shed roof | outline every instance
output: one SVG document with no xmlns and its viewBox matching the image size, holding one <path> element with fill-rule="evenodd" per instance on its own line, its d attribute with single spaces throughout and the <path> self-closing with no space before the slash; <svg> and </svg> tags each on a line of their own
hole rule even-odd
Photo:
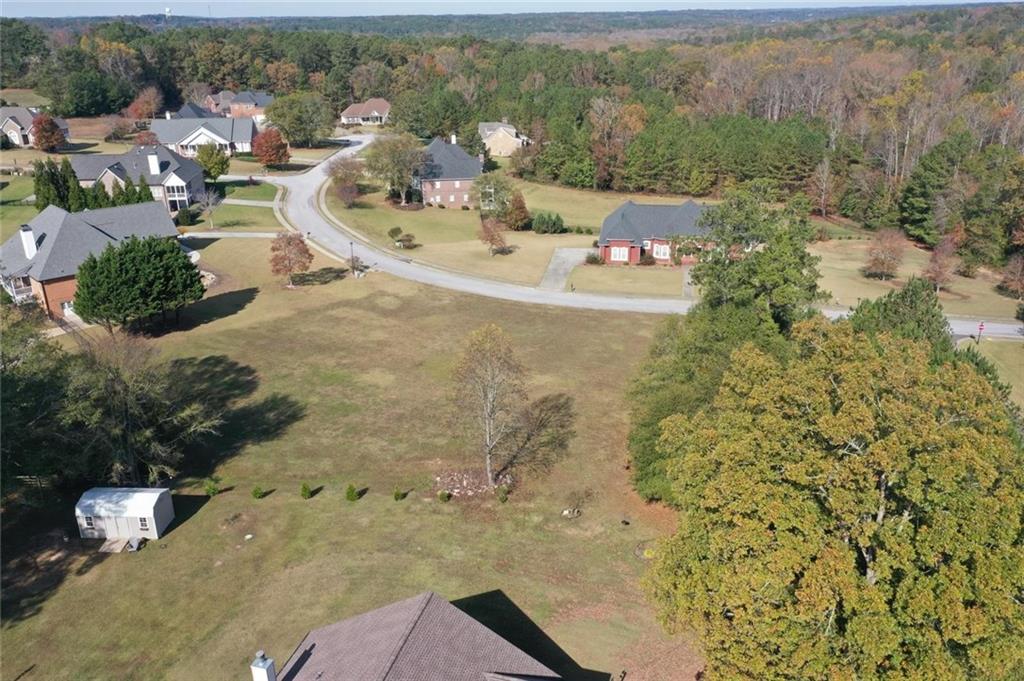
<svg viewBox="0 0 1024 681">
<path fill-rule="evenodd" d="M 606 243 L 611 240 L 626 240 L 636 243 L 652 238 L 666 238 L 674 236 L 703 236 L 707 231 L 698 223 L 706 207 L 691 200 L 678 205 L 637 204 L 632 201 L 627 201 L 606 217 L 602 225 L 599 243 Z"/>
<path fill-rule="evenodd" d="M 166 488 L 110 488 L 96 487 L 88 490 L 82 494 L 75 507 L 76 515 L 101 517 L 118 516 L 134 516 L 145 517 L 151 515 L 160 495 L 171 492 Z"/>
<path fill-rule="evenodd" d="M 238 118 L 215 118 L 193 119 L 184 118 L 174 119 L 153 119 L 150 126 L 161 144 L 176 144 L 201 128 L 204 128 L 210 132 L 230 142 L 251 142 L 255 134 L 256 127 L 253 119 L 248 116 Z"/>
<path fill-rule="evenodd" d="M 426 593 L 311 631 L 305 638 L 281 670 L 280 678 L 292 681 L 311 681 L 315 679 L 358 679 L 362 681 L 485 681 L 501 679 L 522 679 L 555 680 L 561 677 L 435 593 Z"/>
<path fill-rule="evenodd" d="M 482 173 L 482 164 L 480 160 L 472 156 L 456 144 L 450 144 L 439 138 L 434 138 L 426 148 L 426 159 L 421 172 L 421 178 L 431 180 L 458 179 L 473 179 Z"/>
<path fill-rule="evenodd" d="M 123 154 L 77 154 L 68 157 L 78 179 L 89 181 L 96 180 L 105 170 L 109 170 L 122 180 L 130 177 L 134 183 L 142 176 L 150 186 L 160 185 L 173 173 L 186 184 L 196 177 L 202 175 L 202 168 L 194 161 L 184 157 L 162 145 L 140 145 Z M 159 173 L 153 175 L 149 171 L 148 155 L 154 154 L 158 157 Z"/>
</svg>

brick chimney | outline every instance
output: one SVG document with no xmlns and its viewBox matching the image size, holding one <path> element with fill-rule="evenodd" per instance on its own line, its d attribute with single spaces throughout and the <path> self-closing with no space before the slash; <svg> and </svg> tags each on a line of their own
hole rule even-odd
<svg viewBox="0 0 1024 681">
<path fill-rule="evenodd" d="M 274 659 L 266 657 L 264 650 L 259 650 L 250 666 L 253 681 L 277 681 Z"/>
<path fill-rule="evenodd" d="M 37 251 L 36 241 L 31 226 L 27 224 L 23 224 L 20 229 L 20 236 L 26 259 L 31 259 L 36 255 Z"/>
</svg>

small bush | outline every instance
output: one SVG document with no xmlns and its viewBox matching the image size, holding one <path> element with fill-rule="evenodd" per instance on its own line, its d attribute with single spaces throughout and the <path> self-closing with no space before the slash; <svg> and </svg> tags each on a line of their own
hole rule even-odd
<svg viewBox="0 0 1024 681">
<path fill-rule="evenodd" d="M 1016 315 L 1016 319 L 1020 321 L 1024 321 L 1024 304 L 1019 304 L 1017 308 Z"/>
<path fill-rule="evenodd" d="M 509 490 L 507 486 L 503 485 L 496 488 L 496 496 L 499 502 L 504 504 L 508 501 L 509 495 Z"/>
<path fill-rule="evenodd" d="M 656 264 L 656 261 L 652 254 L 648 253 L 644 253 L 640 258 L 638 264 L 642 266 L 652 266 Z"/>
<path fill-rule="evenodd" d="M 449 502 L 452 497 L 452 493 L 446 490 L 442 490 L 438 492 L 437 497 L 440 502 L 445 503 Z"/>
<path fill-rule="evenodd" d="M 393 492 L 393 497 L 396 502 L 404 500 L 407 496 L 406 492 L 402 491 L 400 488 L 396 487 Z"/>
<path fill-rule="evenodd" d="M 592 246 L 594 248 L 599 248 L 599 241 L 600 240 L 596 239 L 594 241 L 593 239 Z"/>
<path fill-rule="evenodd" d="M 398 237 L 402 235 L 403 231 L 401 227 L 396 226 L 388 230 L 387 234 L 393 241 L 398 239 Z"/>
<path fill-rule="evenodd" d="M 587 235 L 593 235 L 594 233 L 593 229 L 588 227 L 584 229 L 584 233 Z"/>
<path fill-rule="evenodd" d="M 192 210 L 186 207 L 179 210 L 176 219 L 177 224 L 180 226 L 191 226 L 195 224 L 195 216 Z"/>
<path fill-rule="evenodd" d="M 259 486 L 254 486 L 251 491 L 252 498 L 257 500 L 261 499 L 264 495 L 264 490 Z"/>
<path fill-rule="evenodd" d="M 345 493 L 346 499 L 350 502 L 354 502 L 359 500 L 360 496 L 358 490 L 354 484 L 349 484 L 347 488 Z"/>
<path fill-rule="evenodd" d="M 312 497 L 312 490 L 308 483 L 302 483 L 300 490 L 300 495 L 302 499 L 307 500 Z"/>
<path fill-rule="evenodd" d="M 471 208 L 467 205 L 462 205 L 460 210 L 469 211 L 470 209 Z"/>
<path fill-rule="evenodd" d="M 591 252 L 586 254 L 585 263 L 589 265 L 603 265 L 604 261 L 599 254 L 594 252 Z"/>
<path fill-rule="evenodd" d="M 535 233 L 542 234 L 558 234 L 565 233 L 569 231 L 565 226 L 562 218 L 558 213 L 538 212 L 533 215 L 532 228 Z"/>
<path fill-rule="evenodd" d="M 213 497 L 220 493 L 221 490 L 219 485 L 220 481 L 218 477 L 211 477 L 204 480 L 203 488 L 208 497 Z"/>
<path fill-rule="evenodd" d="M 436 205 L 437 208 L 442 209 L 446 209 L 446 205 L 440 203 Z"/>
<path fill-rule="evenodd" d="M 578 234 L 583 234 L 583 231 L 581 227 L 577 226 L 578 227 L 573 228 L 573 233 Z"/>
</svg>

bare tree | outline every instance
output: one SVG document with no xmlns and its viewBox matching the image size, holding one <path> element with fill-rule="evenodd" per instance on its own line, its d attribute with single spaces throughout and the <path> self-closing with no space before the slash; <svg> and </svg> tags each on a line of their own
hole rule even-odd
<svg viewBox="0 0 1024 681">
<path fill-rule="evenodd" d="M 307 272 L 313 259 L 313 254 L 309 249 L 302 235 L 294 232 L 285 232 L 276 237 L 273 241 L 271 247 L 271 262 L 272 272 L 276 275 L 287 277 L 287 288 L 294 288 L 292 277 L 294 273 Z"/>
<path fill-rule="evenodd" d="M 216 229 L 214 221 L 214 212 L 221 204 L 222 200 L 218 193 L 212 189 L 207 189 L 198 199 L 195 204 L 202 212 L 206 213 L 211 229 Z"/>
<path fill-rule="evenodd" d="M 868 250 L 868 259 L 863 270 L 865 276 L 883 279 L 890 279 L 895 277 L 903 261 L 906 244 L 904 237 L 896 229 L 882 229 L 875 236 Z"/>
<path fill-rule="evenodd" d="M 1016 295 L 1018 301 L 1024 300 L 1024 254 L 1018 253 L 1010 258 L 1002 273 L 1001 288 L 1010 293 Z"/>
<path fill-rule="evenodd" d="M 818 212 L 823 218 L 827 218 L 831 211 L 838 184 L 838 179 L 833 170 L 830 157 L 826 155 L 814 170 L 809 179 L 811 194 L 817 204 Z"/>
<path fill-rule="evenodd" d="M 932 252 L 929 262 L 922 272 L 924 277 L 935 285 L 937 292 L 949 286 L 958 263 L 958 259 L 955 254 L 956 250 L 956 239 L 951 235 L 947 235 L 939 243 Z"/>
<path fill-rule="evenodd" d="M 454 385 L 453 402 L 456 408 L 456 417 L 475 430 L 484 463 L 488 482 L 493 488 L 498 482 L 496 460 L 499 448 L 516 434 L 525 395 L 526 369 L 516 357 L 509 336 L 496 324 L 487 324 L 471 333 L 457 361 L 453 374 Z"/>
<path fill-rule="evenodd" d="M 504 226 L 501 222 L 494 218 L 485 218 L 482 222 L 481 229 L 479 233 L 479 237 L 482 242 L 487 245 L 489 249 L 489 253 L 492 257 L 497 253 L 505 251 L 508 247 L 504 235 Z"/>
</svg>

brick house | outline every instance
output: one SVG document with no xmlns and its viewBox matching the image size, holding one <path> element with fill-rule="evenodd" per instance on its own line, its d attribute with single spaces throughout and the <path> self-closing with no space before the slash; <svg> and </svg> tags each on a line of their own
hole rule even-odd
<svg viewBox="0 0 1024 681">
<path fill-rule="evenodd" d="M 77 270 L 90 254 L 99 255 L 108 245 L 115 245 L 131 237 L 145 238 L 150 236 L 176 238 L 178 233 L 164 205 L 158 201 L 70 213 L 51 204 L 0 246 L 0 284 L 17 303 L 35 298 L 49 317 L 60 320 L 73 314 Z"/>
<path fill-rule="evenodd" d="M 273 102 L 274 97 L 266 92 L 258 91 L 244 91 L 238 93 L 229 104 L 228 118 L 252 118 L 259 126 L 265 119 L 265 109 Z"/>
<path fill-rule="evenodd" d="M 423 202 L 452 208 L 471 207 L 470 190 L 474 180 L 482 173 L 482 159 L 470 155 L 456 143 L 456 138 L 453 134 L 450 144 L 439 138 L 435 138 L 425 149 L 425 162 L 414 180 L 413 187 L 421 190 Z"/>
<path fill-rule="evenodd" d="M 38 109 L 13 106 L 0 107 L 0 131 L 14 147 L 33 147 L 35 143 L 32 127 L 34 118 L 42 112 Z M 69 133 L 68 125 L 64 119 L 57 117 L 52 118 L 67 140 Z"/>
<path fill-rule="evenodd" d="M 341 114 L 341 121 L 343 125 L 381 125 L 389 122 L 391 104 L 383 98 L 370 98 L 364 102 L 354 103 L 347 107 Z"/>
<path fill-rule="evenodd" d="M 639 264 L 641 257 L 649 253 L 658 264 L 672 264 L 672 241 L 674 237 L 689 238 L 699 242 L 707 231 L 698 224 L 705 207 L 690 200 L 678 205 L 638 204 L 628 200 L 605 218 L 598 241 L 599 253 L 604 262 L 610 264 Z"/>
<path fill-rule="evenodd" d="M 202 105 L 208 110 L 214 113 L 222 115 L 227 115 L 230 110 L 230 105 L 236 95 L 233 91 L 227 90 L 223 90 L 219 92 L 208 94 L 203 100 Z"/>
<path fill-rule="evenodd" d="M 194 203 L 205 195 L 205 185 L 202 169 L 196 162 L 160 145 L 137 146 L 123 154 L 72 155 L 68 158 L 82 187 L 90 187 L 100 181 L 110 194 L 115 184 L 123 185 L 128 178 L 137 185 L 141 179 L 149 188 L 155 199 L 164 204 L 168 211 L 173 213 Z"/>
</svg>

